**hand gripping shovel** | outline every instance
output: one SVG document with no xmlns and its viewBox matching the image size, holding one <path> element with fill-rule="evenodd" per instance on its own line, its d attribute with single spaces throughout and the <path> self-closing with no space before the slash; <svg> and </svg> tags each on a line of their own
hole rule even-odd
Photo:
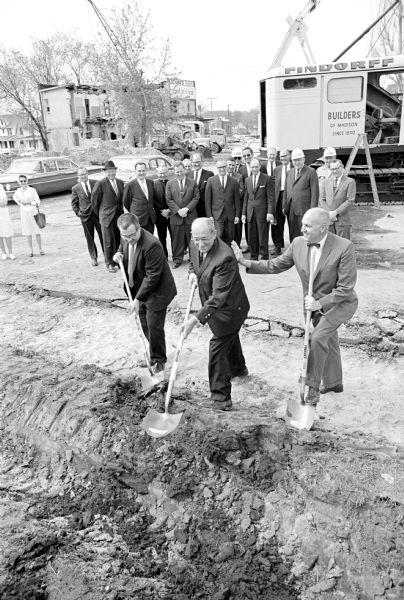
<svg viewBox="0 0 404 600">
<path fill-rule="evenodd" d="M 307 309 L 306 314 L 303 359 L 300 381 L 300 401 L 290 398 L 287 403 L 287 409 L 285 419 L 286 423 L 294 428 L 310 430 L 314 421 L 315 407 L 305 403 L 305 391 L 307 374 L 307 370 L 309 347 L 309 341 L 310 327 L 312 311 Z M 312 297 L 314 274 L 314 252 L 310 252 L 310 265 L 309 280 L 308 295 Z"/>
<path fill-rule="evenodd" d="M 193 282 L 191 289 L 184 319 L 184 323 L 182 328 L 171 371 L 165 401 L 165 409 L 164 413 L 160 413 L 153 409 L 149 410 L 142 423 L 143 429 L 152 437 L 158 438 L 163 437 L 175 431 L 180 423 L 183 413 L 169 414 L 168 410 L 172 392 L 177 373 L 179 363 L 179 359 L 181 352 L 185 336 L 185 327 L 188 320 L 197 283 Z"/>
<path fill-rule="evenodd" d="M 144 392 L 149 392 L 154 387 L 160 384 L 164 377 L 164 371 L 160 372 L 158 375 L 154 375 L 151 366 L 148 341 L 143 332 L 138 314 L 134 311 L 133 311 L 137 332 L 140 338 L 143 348 L 143 352 L 149 375 L 140 375 L 143 391 Z M 119 261 L 122 276 L 131 307 L 133 306 L 133 300 L 128 281 L 122 261 Z"/>
</svg>

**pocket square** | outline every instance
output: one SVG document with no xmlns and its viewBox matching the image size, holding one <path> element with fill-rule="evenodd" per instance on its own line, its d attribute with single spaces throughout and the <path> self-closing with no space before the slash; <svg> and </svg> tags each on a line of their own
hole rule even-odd
<svg viewBox="0 0 404 600">
<path fill-rule="evenodd" d="M 265 187 L 265 185 L 261 185 L 258 187 L 263 188 Z"/>
</svg>

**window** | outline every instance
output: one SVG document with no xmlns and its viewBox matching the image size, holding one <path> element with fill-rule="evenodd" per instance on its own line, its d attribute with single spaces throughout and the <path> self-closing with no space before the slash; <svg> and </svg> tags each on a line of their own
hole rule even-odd
<svg viewBox="0 0 404 600">
<path fill-rule="evenodd" d="M 9 147 L 12 148 L 14 148 L 14 141 L 10 141 L 9 143 Z"/>
<path fill-rule="evenodd" d="M 306 77 L 302 78 L 296 78 L 284 80 L 283 85 L 284 89 L 289 90 L 294 89 L 298 89 L 313 88 L 317 86 L 317 78 L 313 77 Z"/>
<path fill-rule="evenodd" d="M 24 135 L 23 128 L 21 127 L 19 128 L 20 134 L 20 135 Z"/>
<path fill-rule="evenodd" d="M 11 128 L 7 128 L 7 135 L 12 135 L 12 131 Z"/>
<path fill-rule="evenodd" d="M 57 170 L 56 162 L 53 160 L 44 160 L 43 163 L 43 167 L 45 172 L 56 172 Z"/>
<path fill-rule="evenodd" d="M 156 159 L 157 163 L 157 166 L 160 167 L 160 166 L 169 167 L 171 166 L 169 162 L 166 159 L 162 158 L 158 158 Z"/>
<path fill-rule="evenodd" d="M 50 113 L 50 109 L 49 100 L 45 98 L 43 102 L 44 106 L 46 112 Z"/>
<path fill-rule="evenodd" d="M 362 100 L 363 96 L 363 77 L 359 76 L 352 77 L 336 78 L 329 80 L 327 88 L 327 98 L 329 103 L 358 102 Z"/>
<path fill-rule="evenodd" d="M 72 164 L 69 160 L 65 159 L 58 159 L 57 162 L 57 166 L 58 164 L 59 171 L 65 171 L 72 170 Z"/>
</svg>

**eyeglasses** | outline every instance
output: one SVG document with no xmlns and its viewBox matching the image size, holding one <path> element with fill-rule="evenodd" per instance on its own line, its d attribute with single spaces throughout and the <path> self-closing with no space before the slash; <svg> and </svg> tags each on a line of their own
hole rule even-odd
<svg viewBox="0 0 404 600">
<path fill-rule="evenodd" d="M 252 156 L 252 154 L 243 154 L 243 158 L 247 158 Z"/>
</svg>

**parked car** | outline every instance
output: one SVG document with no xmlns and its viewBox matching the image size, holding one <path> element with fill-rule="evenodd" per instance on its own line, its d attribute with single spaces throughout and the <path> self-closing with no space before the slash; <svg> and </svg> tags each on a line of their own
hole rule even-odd
<svg viewBox="0 0 404 600">
<path fill-rule="evenodd" d="M 35 188 L 39 196 L 43 196 L 65 191 L 70 190 L 77 181 L 77 173 L 78 165 L 66 156 L 59 156 L 57 157 L 31 157 L 15 159 L 4 173 L 0 174 L 0 182 L 6 191 L 9 200 L 12 200 L 13 193 L 19 187 L 18 178 L 20 174 L 28 175 L 29 185 Z M 90 174 L 94 172 L 102 170 L 102 166 L 86 166 Z"/>
<path fill-rule="evenodd" d="M 145 157 L 139 154 L 121 155 L 113 156 L 109 159 L 113 161 L 117 168 L 117 178 L 122 179 L 125 183 L 136 177 L 135 168 L 136 163 L 141 162 L 146 162 L 146 177 L 153 179 L 157 179 L 157 168 L 160 166 L 167 166 L 169 173 L 169 178 L 173 176 L 173 168 L 174 162 L 171 158 L 158 153 L 154 154 L 147 154 Z M 90 180 L 97 181 L 105 177 L 105 172 L 100 173 L 90 174 Z"/>
</svg>

